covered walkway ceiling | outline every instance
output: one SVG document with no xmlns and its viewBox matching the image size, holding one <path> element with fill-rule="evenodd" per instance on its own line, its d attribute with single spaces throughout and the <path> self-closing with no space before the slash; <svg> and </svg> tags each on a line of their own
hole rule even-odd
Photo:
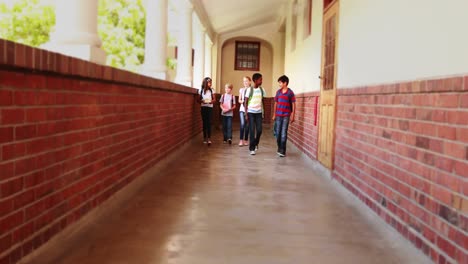
<svg viewBox="0 0 468 264">
<path fill-rule="evenodd" d="M 260 24 L 276 21 L 281 14 L 279 13 L 281 10 L 285 10 L 285 6 L 290 0 L 219 0 L 192 0 L 195 7 L 202 8 L 207 17 L 212 28 L 215 33 L 220 34 L 231 32 L 246 28 Z"/>
</svg>

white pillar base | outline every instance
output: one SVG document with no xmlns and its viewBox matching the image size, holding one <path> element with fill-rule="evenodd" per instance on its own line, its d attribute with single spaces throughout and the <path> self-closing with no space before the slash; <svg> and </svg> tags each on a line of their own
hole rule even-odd
<svg viewBox="0 0 468 264">
<path fill-rule="evenodd" d="M 167 72 L 165 69 L 165 67 L 161 68 L 152 67 L 148 67 L 144 65 L 143 65 L 139 72 L 141 74 L 150 77 L 162 80 L 167 80 Z"/>
<path fill-rule="evenodd" d="M 192 82 L 191 77 L 187 77 L 189 78 L 179 79 L 176 78 L 175 82 L 178 84 L 184 85 L 185 86 L 192 87 Z"/>
<path fill-rule="evenodd" d="M 105 51 L 100 48 L 94 46 L 82 44 L 74 45 L 76 44 L 63 44 L 47 43 L 43 45 L 42 44 L 41 48 L 51 51 L 63 54 L 69 56 L 78 58 L 99 64 L 106 65 L 106 55 Z"/>
</svg>

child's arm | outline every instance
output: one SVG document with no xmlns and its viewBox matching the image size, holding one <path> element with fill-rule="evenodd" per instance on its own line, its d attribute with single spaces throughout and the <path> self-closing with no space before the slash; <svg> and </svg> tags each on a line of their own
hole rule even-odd
<svg viewBox="0 0 468 264">
<path fill-rule="evenodd" d="M 213 88 L 211 91 L 212 102 L 210 103 L 215 103 L 216 102 L 215 98 L 215 94 L 213 92 Z"/>
<path fill-rule="evenodd" d="M 225 94 L 221 95 L 220 100 L 220 104 L 219 104 L 223 114 L 225 111 L 223 104 L 224 100 L 224 95 Z"/>
<path fill-rule="evenodd" d="M 275 120 L 276 116 L 277 101 L 278 99 L 276 95 L 275 96 L 274 101 L 275 101 L 274 105 L 273 112 L 272 120 Z"/>
<path fill-rule="evenodd" d="M 275 100 L 273 111 L 272 120 L 275 120 L 276 116 L 276 113 L 277 103 Z"/>
<path fill-rule="evenodd" d="M 295 102 L 292 102 L 292 111 L 290 119 L 290 122 L 293 123 L 295 119 Z"/>
<path fill-rule="evenodd" d="M 201 90 L 197 95 L 197 102 L 199 103 L 203 103 L 202 95 L 203 91 Z"/>
<path fill-rule="evenodd" d="M 234 110 L 236 107 L 236 102 L 234 94 L 233 97 L 231 110 Z"/>
<path fill-rule="evenodd" d="M 245 113 L 247 114 L 246 117 L 247 122 L 248 120 L 248 109 L 249 97 L 244 96 L 244 103 Z M 248 90 L 253 88 L 249 88 L 247 89 L 246 89 L 245 93 L 246 95 L 247 91 L 251 92 Z"/>
</svg>

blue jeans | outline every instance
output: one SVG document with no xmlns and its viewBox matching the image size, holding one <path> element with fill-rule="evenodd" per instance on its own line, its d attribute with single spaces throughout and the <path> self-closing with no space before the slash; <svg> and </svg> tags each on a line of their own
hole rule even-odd
<svg viewBox="0 0 468 264">
<path fill-rule="evenodd" d="M 208 139 L 211 137 L 211 126 L 212 114 L 213 108 L 211 107 L 203 107 L 202 105 L 201 110 L 201 112 L 203 124 L 203 135 L 204 139 Z"/>
<path fill-rule="evenodd" d="M 287 133 L 288 131 L 289 121 L 290 117 L 289 116 L 285 116 L 283 117 L 277 116 L 275 119 L 276 130 L 275 132 L 276 134 L 278 151 L 279 153 L 286 154 Z"/>
<path fill-rule="evenodd" d="M 239 112 L 240 116 L 240 140 L 248 140 L 249 130 L 249 124 L 246 122 L 245 117 L 245 112 Z"/>
<path fill-rule="evenodd" d="M 232 121 L 233 117 L 231 116 L 222 116 L 223 137 L 223 140 L 226 141 L 229 139 L 233 140 L 232 139 Z"/>
<path fill-rule="evenodd" d="M 250 130 L 250 136 L 249 149 L 250 151 L 254 151 L 256 146 L 258 146 L 262 132 L 262 113 L 248 113 L 249 122 Z"/>
</svg>

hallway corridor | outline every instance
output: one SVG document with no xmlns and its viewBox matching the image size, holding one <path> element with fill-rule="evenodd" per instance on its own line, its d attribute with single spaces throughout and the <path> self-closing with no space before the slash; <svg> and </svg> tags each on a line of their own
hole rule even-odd
<svg viewBox="0 0 468 264">
<path fill-rule="evenodd" d="M 104 263 L 121 264 L 125 263 L 152 264 L 270 264 L 357 263 L 361 264 L 408 263 L 430 263 L 429 259 L 387 226 L 353 197 L 338 189 L 337 184 L 331 183 L 329 179 L 314 172 L 314 163 L 304 159 L 290 144 L 287 158 L 279 158 L 275 153 L 275 141 L 269 128 L 265 127 L 257 155 L 249 156 L 247 147 L 239 147 L 236 140 L 230 145 L 222 144 L 221 135 L 217 134 L 210 148 L 197 140 L 187 146 L 183 154 L 174 161 L 135 197 L 104 219 L 99 219 L 88 229 L 63 246 L 59 255 L 52 252 L 43 252 L 29 263 L 100 264 Z"/>
</svg>

